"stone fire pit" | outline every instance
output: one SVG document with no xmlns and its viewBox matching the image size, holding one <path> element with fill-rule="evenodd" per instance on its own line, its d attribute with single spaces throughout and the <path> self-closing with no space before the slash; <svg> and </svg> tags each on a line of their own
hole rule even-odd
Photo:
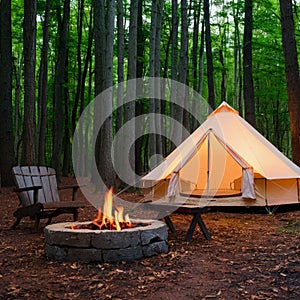
<svg viewBox="0 0 300 300">
<path fill-rule="evenodd" d="M 45 234 L 45 250 L 48 258 L 59 261 L 73 261 L 96 262 L 107 262 L 128 261 L 140 259 L 168 252 L 168 245 L 166 241 L 168 234 L 165 223 L 155 220 L 131 220 L 135 223 L 147 223 L 145 225 L 119 231 L 111 230 L 72 229 L 71 225 L 76 225 L 87 224 L 91 222 L 71 222 L 48 225 L 44 230 Z"/>
</svg>

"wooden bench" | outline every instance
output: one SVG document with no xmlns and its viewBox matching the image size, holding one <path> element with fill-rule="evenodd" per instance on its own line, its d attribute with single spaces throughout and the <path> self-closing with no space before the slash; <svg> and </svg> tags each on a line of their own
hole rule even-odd
<svg viewBox="0 0 300 300">
<path fill-rule="evenodd" d="M 77 185 L 57 187 L 56 173 L 54 169 L 42 166 L 17 166 L 12 169 L 16 187 L 16 191 L 20 201 L 20 206 L 13 214 L 16 219 L 12 227 L 15 229 L 23 217 L 29 217 L 35 221 L 35 230 L 38 230 L 40 219 L 48 218 L 46 225 L 51 224 L 52 218 L 62 214 L 73 214 L 73 220 L 76 221 L 78 217 L 78 209 L 85 206 L 84 202 L 77 201 L 77 193 L 79 186 Z M 61 189 L 73 189 L 72 197 L 72 201 L 61 201 L 58 192 Z"/>
<path fill-rule="evenodd" d="M 148 201 L 144 203 L 146 203 L 152 211 L 153 209 L 159 212 L 158 219 L 164 219 L 171 232 L 175 232 L 176 230 L 174 225 L 170 217 L 170 215 L 174 213 L 192 215 L 193 217 L 190 223 L 190 225 L 184 240 L 188 242 L 192 239 L 193 234 L 198 224 L 204 236 L 208 240 L 212 239 L 211 238 L 210 234 L 202 218 L 201 214 L 208 211 L 208 208 L 204 207 L 201 207 L 193 205 L 183 204 L 162 203 L 148 202 Z"/>
</svg>

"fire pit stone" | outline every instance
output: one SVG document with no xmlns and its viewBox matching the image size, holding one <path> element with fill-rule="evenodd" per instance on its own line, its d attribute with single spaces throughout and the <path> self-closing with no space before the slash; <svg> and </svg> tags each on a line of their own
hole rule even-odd
<svg viewBox="0 0 300 300">
<path fill-rule="evenodd" d="M 89 222 L 81 223 L 60 223 L 49 225 L 45 228 L 45 250 L 48 258 L 60 261 L 109 262 L 126 261 L 135 260 L 153 256 L 168 252 L 168 248 L 167 239 L 168 235 L 166 226 L 163 222 L 155 220 L 133 220 L 133 222 L 142 223 L 146 224 L 132 228 L 119 231 L 105 230 L 77 229 L 71 229 L 71 225 L 84 224 Z"/>
</svg>

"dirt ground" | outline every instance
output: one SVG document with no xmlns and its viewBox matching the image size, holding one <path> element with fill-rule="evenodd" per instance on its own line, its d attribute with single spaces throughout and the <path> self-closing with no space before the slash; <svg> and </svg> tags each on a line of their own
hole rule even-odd
<svg viewBox="0 0 300 300">
<path fill-rule="evenodd" d="M 1 188 L 0 196 L 0 299 L 173 299 L 300 299 L 300 210 L 276 213 L 271 215 L 260 213 L 245 213 L 211 212 L 202 216 L 212 236 L 211 240 L 207 242 L 198 227 L 190 243 L 184 242 L 184 237 L 189 224 L 190 216 L 176 215 L 171 216 L 177 230 L 174 234 L 169 232 L 169 253 L 139 261 L 110 264 L 57 262 L 47 260 L 44 250 L 44 235 L 42 229 L 36 234 L 33 230 L 33 222 L 28 219 L 23 220 L 16 230 L 9 229 L 14 220 L 13 213 L 18 204 L 18 199 L 12 188 Z M 79 211 L 79 221 L 85 221 L 94 219 L 95 209 L 89 206 Z M 53 222 L 71 221 L 71 216 L 58 216 Z"/>
</svg>

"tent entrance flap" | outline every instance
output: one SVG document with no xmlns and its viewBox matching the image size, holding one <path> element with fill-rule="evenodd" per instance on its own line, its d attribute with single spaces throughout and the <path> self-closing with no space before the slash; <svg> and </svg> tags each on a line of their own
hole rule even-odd
<svg viewBox="0 0 300 300">
<path fill-rule="evenodd" d="M 178 170 L 172 174 L 168 190 L 168 196 L 174 196 L 179 192 L 184 195 L 189 195 L 199 197 L 212 197 L 241 196 L 245 198 L 250 198 L 255 199 L 254 184 L 254 178 L 253 169 L 228 145 L 210 129 L 204 136 L 204 138 L 190 154 L 185 160 Z M 240 184 L 237 184 L 237 178 L 241 178 Z M 187 186 L 186 182 L 190 182 L 190 190 Z"/>
</svg>

